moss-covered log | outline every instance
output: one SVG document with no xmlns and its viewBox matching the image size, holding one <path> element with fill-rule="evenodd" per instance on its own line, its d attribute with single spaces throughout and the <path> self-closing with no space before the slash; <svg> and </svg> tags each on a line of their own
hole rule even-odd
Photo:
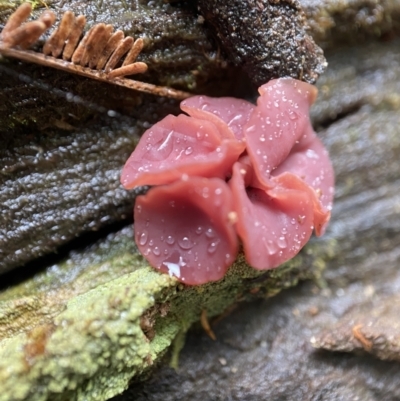
<svg viewBox="0 0 400 401">
<path fill-rule="evenodd" d="M 278 269 L 262 274 L 248 267 L 241 256 L 224 279 L 219 282 L 197 287 L 184 286 L 168 276 L 152 270 L 137 253 L 133 243 L 130 227 L 83 252 L 78 253 L 61 263 L 50 267 L 27 282 L 11 288 L 0 295 L 0 379 L 2 383 L 0 401 L 21 400 L 41 401 L 48 400 L 105 400 L 123 391 L 127 386 L 132 377 L 143 377 L 171 345 L 179 333 L 184 333 L 200 316 L 203 310 L 210 317 L 223 313 L 229 306 L 247 297 L 248 292 L 270 297 L 283 289 L 294 285 L 301 279 L 312 278 L 317 279 L 327 260 L 334 255 L 334 241 L 321 245 L 311 245 L 299 256 Z"/>
<path fill-rule="evenodd" d="M 47 267 L 41 262 L 43 271 L 12 287 L 7 288 L 23 270 L 16 270 L 14 276 L 1 276 L 0 311 L 0 400 L 105 400 L 126 388 L 131 378 L 141 378 L 152 369 L 176 338 L 206 311 L 209 317 L 217 315 L 240 300 L 255 296 L 269 297 L 307 277 L 321 282 L 321 270 L 327 265 L 341 273 L 327 273 L 327 279 L 334 275 L 337 288 L 353 282 L 374 263 L 390 264 L 397 254 L 389 249 L 398 239 L 398 156 L 399 62 L 398 41 L 393 43 L 365 46 L 341 52 L 329 58 L 331 69 L 319 84 L 320 97 L 313 111 L 313 118 L 333 156 L 337 177 L 337 203 L 331 228 L 324 240 L 312 243 L 293 261 L 261 276 L 239 259 L 223 281 L 205 286 L 189 288 L 151 270 L 136 252 L 129 227 L 85 249 L 75 250 L 66 258 Z M 0 236 L 0 270 L 4 271 L 55 249 L 84 231 L 93 230 L 126 217 L 130 213 L 133 196 L 120 189 L 118 182 L 119 170 L 143 130 L 166 113 L 177 111 L 177 102 L 131 92 L 43 68 L 6 60 L 0 66 L 0 78 L 4 84 L 0 90 L 1 174 L 2 217 Z M 230 66 L 198 16 L 193 3 L 138 2 L 77 2 L 74 11 L 92 15 L 92 21 L 109 21 L 109 6 L 119 25 L 135 35 L 148 34 L 150 24 L 160 32 L 142 55 L 154 71 L 145 77 L 152 82 L 207 92 L 232 94 L 237 88 L 227 88 L 228 78 L 237 71 Z M 355 40 L 394 32 L 397 23 L 387 15 L 398 15 L 398 4 L 394 2 L 367 4 L 353 1 L 347 9 L 333 2 L 305 5 L 311 28 L 328 47 L 354 32 L 354 21 L 360 19 Z M 381 8 L 383 18 L 376 18 L 370 31 L 367 16 Z M 1 1 L 0 18 L 5 18 L 12 3 Z M 52 2 L 51 6 L 65 9 L 73 3 Z M 182 32 L 190 37 L 184 44 L 180 43 Z M 181 31 L 167 31 L 175 23 Z M 298 361 L 299 370 L 304 364 L 301 356 Z M 303 326 L 304 333 L 309 333 L 311 328 Z M 139 16 L 143 10 L 146 16 L 142 21 Z M 293 391 L 302 388 L 298 382 Z M 152 16 L 159 11 L 160 19 Z M 172 42 L 174 51 L 167 50 Z"/>
<path fill-rule="evenodd" d="M 332 58 L 332 70 L 320 83 L 321 96 L 314 109 L 314 121 L 322 128 L 321 137 L 330 149 L 337 174 L 337 202 L 331 227 L 324 238 L 312 243 L 297 257 L 283 266 L 262 275 L 246 266 L 240 258 L 223 281 L 199 287 L 185 287 L 167 276 L 152 271 L 137 254 L 132 239 L 131 228 L 127 228 L 84 250 L 74 253 L 64 261 L 50 267 L 29 280 L 2 292 L 1 316 L 0 375 L 3 385 L 0 400 L 62 400 L 105 399 L 123 390 L 132 376 L 143 377 L 172 343 L 174 338 L 199 318 L 204 309 L 210 317 L 221 313 L 229 306 L 240 300 L 255 296 L 268 297 L 304 278 L 320 281 L 322 269 L 327 266 L 334 270 L 326 276 L 334 275 L 339 283 L 351 283 L 370 262 L 371 252 L 378 254 L 387 251 L 389 244 L 396 244 L 398 222 L 397 199 L 399 162 L 397 156 L 399 147 L 398 122 L 398 79 L 392 68 L 400 63 L 397 41 L 390 45 L 367 46 L 357 51 L 343 52 Z M 340 107 L 337 99 L 342 99 L 348 93 L 347 102 Z M 388 243 L 386 235 L 392 235 L 393 241 Z"/>
</svg>

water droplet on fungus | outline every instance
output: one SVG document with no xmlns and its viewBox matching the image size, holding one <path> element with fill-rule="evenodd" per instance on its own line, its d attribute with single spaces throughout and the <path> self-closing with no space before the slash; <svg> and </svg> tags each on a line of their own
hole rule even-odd
<svg viewBox="0 0 400 401">
<path fill-rule="evenodd" d="M 285 249 L 287 246 L 287 242 L 284 236 L 282 236 L 278 238 L 277 242 L 278 246 L 282 249 Z"/>
<path fill-rule="evenodd" d="M 194 244 L 186 235 L 178 240 L 178 243 L 181 248 L 185 250 L 191 249 L 194 245 Z"/>
<path fill-rule="evenodd" d="M 169 235 L 168 236 L 166 240 L 166 243 L 170 245 L 173 245 L 175 242 L 175 238 L 173 236 Z"/>
<path fill-rule="evenodd" d="M 213 228 L 208 228 L 206 231 L 205 235 L 209 238 L 214 238 L 215 236 L 215 230 L 214 232 Z"/>
<path fill-rule="evenodd" d="M 139 239 L 139 244 L 142 245 L 142 246 L 146 244 L 148 239 L 148 235 L 147 231 L 144 231 L 140 234 Z"/>
<path fill-rule="evenodd" d="M 208 253 L 211 254 L 215 253 L 218 247 L 219 242 L 217 241 L 215 241 L 210 243 L 207 249 Z"/>
<path fill-rule="evenodd" d="M 278 249 L 276 245 L 273 241 L 269 239 L 270 240 L 265 240 L 264 236 L 263 239 L 263 241 L 267 249 L 269 255 L 274 255 L 277 251 Z"/>
<path fill-rule="evenodd" d="M 198 235 L 202 234 L 203 230 L 203 227 L 201 226 L 197 226 L 195 230 L 195 233 Z"/>
</svg>

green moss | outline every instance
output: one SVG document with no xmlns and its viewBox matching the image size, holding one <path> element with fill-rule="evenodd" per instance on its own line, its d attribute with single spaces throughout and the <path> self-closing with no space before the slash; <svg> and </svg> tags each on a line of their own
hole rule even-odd
<svg viewBox="0 0 400 401">
<path fill-rule="evenodd" d="M 3 330 L 0 334 L 0 381 L 2 385 L 0 401 L 19 400 L 42 401 L 105 400 L 124 390 L 133 377 L 139 379 L 148 373 L 153 365 L 169 348 L 176 338 L 175 347 L 178 352 L 183 342 L 183 335 L 193 322 L 198 321 L 202 310 L 206 310 L 209 317 L 216 316 L 241 299 L 257 296 L 272 296 L 284 288 L 296 284 L 299 279 L 317 278 L 334 249 L 334 244 L 328 242 L 309 245 L 299 256 L 279 268 L 263 273 L 247 267 L 242 254 L 223 280 L 198 287 L 186 287 L 167 275 L 158 273 L 146 265 L 130 243 L 124 242 L 124 236 L 117 236 L 109 242 L 109 254 L 105 253 L 105 245 L 85 251 L 74 262 L 70 259 L 41 273 L 29 281 L 1 294 L 0 315 Z M 66 278 L 67 271 L 73 272 L 72 277 Z M 91 262 L 86 264 L 83 269 L 82 261 Z"/>
<path fill-rule="evenodd" d="M 153 365 L 169 348 L 174 341 L 177 355 L 185 333 L 191 324 L 199 320 L 202 311 L 206 310 L 209 317 L 216 316 L 238 301 L 258 296 L 269 297 L 287 287 L 296 284 L 299 279 L 318 277 L 326 259 L 332 256 L 334 244 L 328 242 L 309 245 L 299 256 L 279 268 L 263 273 L 250 268 L 241 255 L 223 280 L 198 287 L 186 287 L 167 275 L 158 273 L 149 267 L 137 253 L 126 233 L 108 240 L 108 247 L 103 243 L 50 268 L 24 283 L 0 294 L 0 381 L 2 385 L 0 401 L 21 400 L 39 401 L 78 400 L 105 400 L 123 391 L 133 377 L 140 378 L 147 374 Z"/>
</svg>

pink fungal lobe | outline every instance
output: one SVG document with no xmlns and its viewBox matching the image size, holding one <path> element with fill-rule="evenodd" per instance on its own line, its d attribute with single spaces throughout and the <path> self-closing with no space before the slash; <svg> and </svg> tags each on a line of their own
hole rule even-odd
<svg viewBox="0 0 400 401">
<path fill-rule="evenodd" d="M 200 284 L 221 279 L 236 257 L 239 237 L 242 243 L 246 259 L 251 266 L 261 270 L 274 268 L 296 255 L 309 239 L 314 229 L 318 236 L 323 233 L 329 220 L 333 197 L 334 175 L 327 151 L 313 130 L 308 116 L 309 108 L 316 98 L 316 89 L 308 84 L 290 79 L 278 79 L 259 87 L 260 96 L 256 106 L 239 99 L 196 96 L 181 102 L 181 109 L 189 115 L 169 116 L 146 131 L 122 171 L 121 180 L 126 189 L 141 185 L 156 185 L 146 195 L 137 197 L 134 213 L 135 221 L 135 239 L 139 249 L 152 266 L 188 284 Z"/>
<path fill-rule="evenodd" d="M 212 98 L 205 96 L 195 96 L 181 102 L 181 109 L 192 117 L 196 118 L 205 119 L 214 123 L 220 130 L 222 137 L 229 138 L 233 137 L 239 140 L 244 139 L 243 129 L 255 107 L 254 105 L 244 100 L 240 99 L 224 97 L 222 98 Z"/>
<path fill-rule="evenodd" d="M 171 184 L 154 188 L 145 195 L 138 198 L 134 209 L 135 229 L 135 239 L 142 253 L 150 263 L 154 267 L 177 278 L 181 281 L 188 284 L 200 284 L 221 279 L 236 257 L 238 246 L 237 238 L 233 225 L 229 217 L 233 210 L 233 201 L 227 184 L 222 179 L 193 177 L 189 180 L 179 180 Z"/>
<path fill-rule="evenodd" d="M 285 186 L 276 185 L 273 189 L 247 186 L 245 184 L 245 176 L 252 173 L 251 168 L 239 162 L 234 165 L 232 178 L 230 184 L 237 214 L 237 233 L 242 240 L 246 259 L 251 266 L 257 269 L 268 269 L 276 267 L 296 255 L 309 239 L 313 228 L 313 217 L 312 200 L 308 192 Z"/>
<path fill-rule="evenodd" d="M 223 139 L 215 125 L 209 121 L 193 118 L 183 115 L 176 116 L 169 115 L 144 133 L 139 143 L 125 165 L 121 176 L 122 184 L 129 189 L 141 185 L 158 185 L 170 183 L 180 178 L 184 174 L 192 176 L 213 177 L 225 178 L 233 163 L 244 149 L 244 145 L 235 139 Z"/>
</svg>

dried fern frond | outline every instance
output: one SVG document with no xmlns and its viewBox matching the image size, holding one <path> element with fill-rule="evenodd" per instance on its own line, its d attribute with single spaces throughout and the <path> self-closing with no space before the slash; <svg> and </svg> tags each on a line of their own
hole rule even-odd
<svg viewBox="0 0 400 401">
<path fill-rule="evenodd" d="M 124 78 L 124 77 L 145 72 L 148 68 L 146 63 L 136 61 L 144 45 L 143 39 L 139 38 L 135 40 L 129 36 L 125 37 L 124 33 L 120 30 L 113 32 L 114 28 L 103 23 L 96 24 L 82 37 L 86 21 L 85 15 L 76 16 L 71 10 L 64 13 L 58 26 L 44 43 L 42 53 L 28 50 L 54 23 L 56 19 L 55 14 L 49 10 L 44 11 L 38 20 L 27 22 L 32 10 L 31 3 L 23 3 L 10 17 L 0 35 L 0 54 L 29 62 L 35 63 L 81 75 L 94 79 L 161 96 L 183 99 L 192 95 L 188 93 L 170 88 Z"/>
</svg>

